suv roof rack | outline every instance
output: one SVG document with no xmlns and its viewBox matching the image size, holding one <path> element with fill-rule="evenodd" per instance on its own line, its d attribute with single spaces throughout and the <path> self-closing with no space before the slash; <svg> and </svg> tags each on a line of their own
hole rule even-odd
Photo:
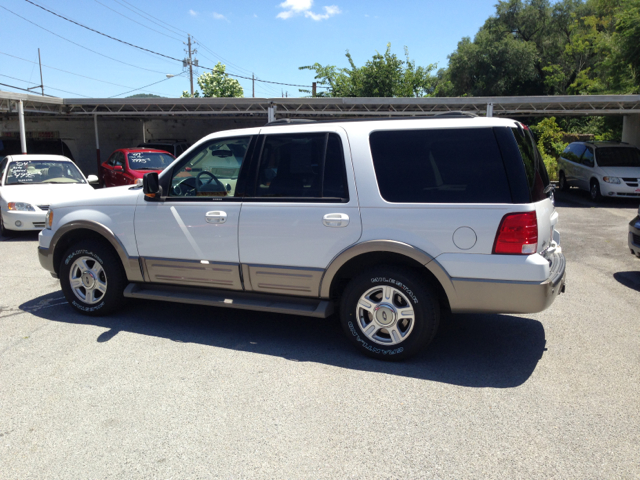
<svg viewBox="0 0 640 480">
<path fill-rule="evenodd" d="M 433 116 L 436 117 L 440 117 L 438 118 L 445 117 L 477 117 L 477 115 L 473 113 L 469 112 L 459 111 L 449 111 L 451 112 L 447 112 L 437 113 Z"/>
<path fill-rule="evenodd" d="M 283 118 L 285 119 L 281 119 L 275 120 L 271 122 L 267 122 L 266 125 L 271 126 L 279 125 L 296 124 L 301 124 L 314 123 L 318 122 L 316 120 L 308 119 L 301 119 Z"/>
</svg>

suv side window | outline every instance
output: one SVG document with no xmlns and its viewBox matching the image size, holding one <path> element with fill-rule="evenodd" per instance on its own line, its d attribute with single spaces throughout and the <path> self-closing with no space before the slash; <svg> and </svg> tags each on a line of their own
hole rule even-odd
<svg viewBox="0 0 640 480">
<path fill-rule="evenodd" d="M 527 180 L 531 197 L 531 201 L 535 202 L 546 199 L 545 189 L 550 183 L 547 171 L 542 158 L 538 150 L 534 139 L 528 128 L 524 128 L 512 129 L 514 134 L 524 163 Z"/>
<path fill-rule="evenodd" d="M 204 143 L 190 153 L 174 170 L 172 176 L 169 197 L 234 197 L 239 174 L 250 142 L 251 137 L 234 137 L 226 139 L 215 139 Z"/>
<path fill-rule="evenodd" d="M 400 130 L 373 132 L 370 136 L 370 146 L 380 194 L 387 202 L 408 203 L 513 203 L 501 153 L 492 128 L 463 128 L 458 129 Z"/>
<path fill-rule="evenodd" d="M 120 166 L 124 168 L 124 153 L 120 152 L 116 152 L 115 156 L 114 157 L 114 166 Z"/>
<path fill-rule="evenodd" d="M 305 134 L 294 134 L 272 135 L 266 137 L 262 148 L 255 188 L 255 197 L 266 198 L 324 199 L 328 201 L 342 201 L 348 198 L 344 157 L 341 139 L 336 133 L 307 133 Z"/>
<path fill-rule="evenodd" d="M 582 156 L 582 164 L 589 167 L 594 167 L 594 155 L 593 151 L 590 147 L 586 147 L 586 148 Z"/>
</svg>

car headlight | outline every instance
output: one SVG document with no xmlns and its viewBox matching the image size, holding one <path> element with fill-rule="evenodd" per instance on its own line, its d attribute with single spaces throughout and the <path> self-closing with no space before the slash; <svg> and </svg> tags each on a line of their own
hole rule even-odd
<svg viewBox="0 0 640 480">
<path fill-rule="evenodd" d="M 45 228 L 50 230 L 52 228 L 53 216 L 54 218 L 53 211 L 50 209 L 49 209 L 46 215 L 45 220 Z"/>
<path fill-rule="evenodd" d="M 619 184 L 621 183 L 621 179 L 617 177 L 614 177 L 604 176 L 603 179 L 604 182 L 612 184 Z"/>
<path fill-rule="evenodd" d="M 22 202 L 9 202 L 8 205 L 8 210 L 10 211 L 14 210 L 15 211 L 35 211 L 35 208 L 30 204 Z"/>
</svg>

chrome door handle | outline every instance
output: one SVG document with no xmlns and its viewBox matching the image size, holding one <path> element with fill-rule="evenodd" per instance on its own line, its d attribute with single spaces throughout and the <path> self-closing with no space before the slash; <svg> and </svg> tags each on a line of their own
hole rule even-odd
<svg viewBox="0 0 640 480">
<path fill-rule="evenodd" d="M 349 225 L 349 217 L 347 214 L 339 213 L 330 213 L 332 214 L 327 214 L 323 216 L 323 224 L 328 227 L 345 227 Z"/>
<path fill-rule="evenodd" d="M 226 212 L 222 211 L 210 211 L 205 214 L 205 218 L 207 222 L 207 223 L 216 224 L 221 224 L 225 223 L 227 219 L 227 215 Z"/>
</svg>

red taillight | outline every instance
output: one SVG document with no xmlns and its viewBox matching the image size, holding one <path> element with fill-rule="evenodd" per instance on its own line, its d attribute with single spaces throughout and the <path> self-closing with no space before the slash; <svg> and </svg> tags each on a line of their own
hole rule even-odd
<svg viewBox="0 0 640 480">
<path fill-rule="evenodd" d="M 523 213 L 514 213 L 505 215 L 502 220 L 494 244 L 493 253 L 498 254 L 512 254 L 529 255 L 537 252 L 538 231 L 536 211 Z"/>
</svg>

